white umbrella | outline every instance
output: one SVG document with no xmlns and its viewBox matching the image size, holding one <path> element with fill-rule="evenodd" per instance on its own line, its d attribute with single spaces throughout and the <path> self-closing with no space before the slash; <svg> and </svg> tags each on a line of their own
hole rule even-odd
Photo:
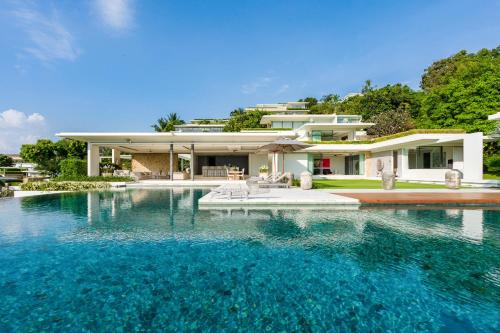
<svg viewBox="0 0 500 333">
<path fill-rule="evenodd" d="M 282 171 L 284 174 L 284 156 L 285 152 L 291 152 L 300 150 L 306 148 L 313 146 L 302 142 L 286 138 L 282 138 L 273 142 L 260 147 L 259 150 L 273 152 L 273 174 L 276 174 L 277 168 L 277 158 L 276 153 L 282 152 Z"/>
</svg>

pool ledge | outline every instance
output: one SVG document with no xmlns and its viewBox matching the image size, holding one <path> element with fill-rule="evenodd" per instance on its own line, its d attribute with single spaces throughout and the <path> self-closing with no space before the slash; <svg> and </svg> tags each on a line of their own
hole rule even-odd
<svg viewBox="0 0 500 333">
<path fill-rule="evenodd" d="M 299 188 L 291 188 L 289 189 L 271 189 L 266 193 L 250 194 L 248 198 L 238 197 L 229 198 L 225 196 L 218 195 L 213 191 L 201 198 L 198 202 L 200 208 L 250 207 L 270 207 L 274 206 L 285 207 L 295 207 L 312 206 L 316 207 L 337 206 L 344 208 L 347 206 L 357 207 L 361 204 L 358 199 L 330 193 L 325 191 L 311 190 L 303 190 Z"/>
</svg>

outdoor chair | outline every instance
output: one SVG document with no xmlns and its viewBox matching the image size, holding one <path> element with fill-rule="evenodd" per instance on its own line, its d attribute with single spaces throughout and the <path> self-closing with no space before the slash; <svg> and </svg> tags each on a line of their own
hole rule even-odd
<svg viewBox="0 0 500 333">
<path fill-rule="evenodd" d="M 217 188 L 213 190 L 212 189 L 213 196 L 217 197 L 220 196 L 225 196 L 229 199 L 233 199 L 233 196 L 237 196 L 241 198 L 246 197 L 244 198 L 248 198 L 249 193 L 249 189 L 246 185 L 236 184 L 224 184 Z"/>
<path fill-rule="evenodd" d="M 259 187 L 276 188 L 288 188 L 292 186 L 293 178 L 293 174 L 288 172 L 287 172 L 283 174 L 282 174 L 275 178 L 273 177 L 270 179 L 261 180 L 257 183 L 259 183 Z"/>
</svg>

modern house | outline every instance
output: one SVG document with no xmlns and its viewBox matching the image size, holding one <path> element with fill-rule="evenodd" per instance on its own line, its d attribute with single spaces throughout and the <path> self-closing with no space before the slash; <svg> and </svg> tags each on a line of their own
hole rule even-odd
<svg viewBox="0 0 500 333">
<path fill-rule="evenodd" d="M 286 153 L 278 162 L 278 170 L 283 168 L 299 178 L 301 172 L 308 170 L 317 177 L 336 178 L 378 178 L 382 172 L 395 172 L 400 179 L 420 181 L 443 181 L 447 170 L 456 169 L 462 172 L 464 181 L 482 181 L 482 171 L 483 133 L 468 134 L 456 131 L 445 132 L 415 131 L 373 140 L 368 139 L 365 130 L 375 124 L 362 121 L 361 116 L 328 114 L 324 115 L 308 114 L 307 103 L 299 102 L 273 104 L 260 104 L 245 111 L 262 110 L 270 113 L 262 117 L 261 124 L 267 128 L 243 130 L 239 132 L 223 132 L 223 121 L 195 121 L 190 124 L 176 126 L 174 132 L 122 133 L 58 133 L 59 137 L 81 140 L 88 142 L 88 175 L 99 175 L 99 147 L 109 147 L 113 150 L 114 162 L 119 164 L 120 154 L 130 154 L 132 158 L 132 172 L 170 175 L 171 180 L 174 172 L 180 169 L 179 158 L 186 159 L 191 171 L 190 178 L 202 177 L 204 168 L 233 165 L 245 170 L 246 175 L 257 176 L 261 165 L 271 166 L 272 154 L 258 149 L 280 138 L 288 138 L 310 143 L 311 147 L 292 153 Z"/>
</svg>

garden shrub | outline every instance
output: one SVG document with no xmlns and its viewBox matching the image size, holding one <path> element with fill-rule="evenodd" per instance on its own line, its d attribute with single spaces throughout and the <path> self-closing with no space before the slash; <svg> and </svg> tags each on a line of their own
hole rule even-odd
<svg viewBox="0 0 500 333">
<path fill-rule="evenodd" d="M 489 172 L 500 173 L 500 154 L 495 154 L 487 159 L 486 164 Z"/>
<path fill-rule="evenodd" d="M 0 198 L 9 197 L 13 197 L 14 195 L 14 191 L 9 189 L 5 187 L 0 187 Z"/>
<path fill-rule="evenodd" d="M 25 191 L 76 191 L 99 190 L 108 189 L 112 186 L 107 182 L 80 182 L 62 181 L 58 182 L 50 181 L 48 182 L 29 182 L 21 185 L 21 189 Z"/>
<path fill-rule="evenodd" d="M 58 176 L 60 177 L 53 178 L 52 181 L 58 182 L 65 181 L 86 182 L 84 181 L 91 182 L 130 182 L 134 181 L 134 179 L 130 177 L 118 176 L 112 176 L 108 177 L 104 176 Z"/>
<path fill-rule="evenodd" d="M 66 177 L 72 177 L 85 176 L 87 172 L 87 162 L 84 160 L 72 158 L 68 158 L 61 161 L 60 164 L 61 176 Z"/>
</svg>

